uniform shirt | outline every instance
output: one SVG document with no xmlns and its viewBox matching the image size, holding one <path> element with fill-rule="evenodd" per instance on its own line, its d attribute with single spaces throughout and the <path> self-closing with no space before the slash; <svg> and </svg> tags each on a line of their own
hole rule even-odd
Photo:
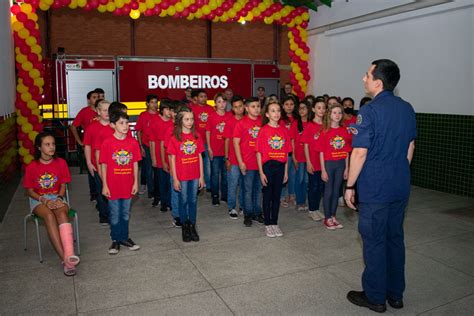
<svg viewBox="0 0 474 316">
<path fill-rule="evenodd" d="M 224 156 L 225 152 L 224 151 L 224 133 L 226 125 L 229 120 L 233 115 L 227 111 L 224 115 L 220 115 L 216 112 L 210 113 L 206 127 L 206 131 L 210 131 L 210 146 L 212 149 L 214 157 Z"/>
<path fill-rule="evenodd" d="M 338 127 L 336 128 L 331 128 L 327 131 L 323 130 L 316 145 L 317 150 L 323 153 L 324 160 L 340 160 L 344 159 L 348 157 L 348 153 L 352 151 L 351 142 L 351 134 L 346 127 Z"/>
<path fill-rule="evenodd" d="M 235 148 L 233 144 L 233 132 L 237 123 L 240 121 L 234 116 L 233 116 L 226 122 L 226 126 L 223 137 L 229 139 L 228 158 L 229 162 L 233 165 L 238 165 L 237 159 L 235 153 Z"/>
<path fill-rule="evenodd" d="M 409 144 L 416 138 L 416 115 L 411 105 L 402 99 L 393 95 L 392 91 L 382 91 L 372 101 L 361 108 L 357 117 L 357 122 L 349 127 L 353 135 L 353 148 L 368 148 L 366 160 L 357 181 L 359 200 L 365 203 L 389 203 L 408 199 L 410 190 L 410 168 L 407 156 Z"/>
<path fill-rule="evenodd" d="M 113 134 L 113 130 L 108 123 L 104 125 L 99 121 L 95 121 L 91 123 L 85 131 L 83 144 L 91 147 L 91 161 L 94 166 L 98 169 L 98 164 L 97 164 L 95 152 L 100 148 L 101 143 L 99 140 L 100 137 L 109 137 Z M 103 136 L 104 132 L 107 135 Z M 111 131 L 111 133 L 107 132 Z"/>
<path fill-rule="evenodd" d="M 320 151 L 317 150 L 317 143 L 319 140 L 322 130 L 322 125 L 314 122 L 309 122 L 305 129 L 304 128 L 303 134 L 301 138 L 302 143 L 308 144 L 309 150 L 310 160 L 313 167 L 314 171 L 321 171 L 320 156 Z"/>
<path fill-rule="evenodd" d="M 241 120 L 237 123 L 233 133 L 233 138 L 240 138 L 240 148 L 242 159 L 246 166 L 247 170 L 258 170 L 258 168 L 255 151 L 256 141 L 261 125 L 261 119 L 262 118 L 258 117 L 254 120 L 245 115 Z"/>
<path fill-rule="evenodd" d="M 289 134 L 288 130 L 284 127 L 280 126 L 276 127 L 273 127 L 267 124 L 261 128 L 258 135 L 256 144 L 255 151 L 261 153 L 262 165 L 271 160 L 286 163 L 288 159 L 288 154 L 290 150 L 291 146 Z"/>
<path fill-rule="evenodd" d="M 302 122 L 303 127 L 303 131 L 299 132 L 298 127 L 298 122 L 296 119 L 292 124 L 290 130 L 290 138 L 294 140 L 295 147 L 292 149 L 294 155 L 297 162 L 302 163 L 306 162 L 306 160 L 304 152 L 304 144 L 302 141 L 302 136 L 305 130 L 309 123 L 307 122 Z"/>
<path fill-rule="evenodd" d="M 169 141 L 167 151 L 170 154 L 175 156 L 175 162 L 176 174 L 179 181 L 186 181 L 200 178 L 200 166 L 199 159 L 200 155 L 204 150 L 204 144 L 201 137 L 195 138 L 192 133 L 187 134 L 181 133 L 181 141 L 179 140 L 173 135 Z"/>
<path fill-rule="evenodd" d="M 128 199 L 132 197 L 131 193 L 134 182 L 133 166 L 135 162 L 141 161 L 141 155 L 139 145 L 137 140 L 128 136 L 122 140 L 117 139 L 114 135 L 103 141 L 100 150 L 99 162 L 107 166 L 106 176 L 107 183 L 110 193 L 110 200 L 124 199 Z"/>
<path fill-rule="evenodd" d="M 191 105 L 192 110 L 194 115 L 194 119 L 195 129 L 199 134 L 205 144 L 206 127 L 208 120 L 209 117 L 211 113 L 215 112 L 214 108 L 206 104 L 206 105 L 202 106 L 195 104 Z"/>
<path fill-rule="evenodd" d="M 164 134 L 164 138 L 160 141 L 164 143 L 163 144 L 165 151 L 165 161 L 169 166 L 169 155 L 167 150 L 168 146 L 170 140 L 173 135 L 174 131 L 174 124 L 167 128 Z"/>
<path fill-rule="evenodd" d="M 93 122 L 95 117 L 97 117 L 97 112 L 94 110 L 89 106 L 83 108 L 79 111 L 72 124 L 73 126 L 77 127 L 81 126 L 83 130 L 86 130 L 89 125 Z"/>
<path fill-rule="evenodd" d="M 161 153 L 161 142 L 165 137 L 165 133 L 167 129 L 174 126 L 173 120 L 169 119 L 170 120 L 165 121 L 159 116 L 150 121 L 150 138 L 149 140 L 155 142 L 155 155 L 157 162 L 157 168 L 163 168 Z"/>
<path fill-rule="evenodd" d="M 69 183 L 71 179 L 70 173 L 66 161 L 61 158 L 54 158 L 50 163 L 46 164 L 36 160 L 27 165 L 23 182 L 23 186 L 28 189 L 33 189 L 35 193 L 40 195 L 51 194 L 58 195 L 61 185 L 62 184 Z"/>
<path fill-rule="evenodd" d="M 139 116 L 136 123 L 135 128 L 136 132 L 141 132 L 141 140 L 143 145 L 148 146 L 149 146 L 150 134 L 150 122 L 155 118 L 160 118 L 157 112 L 153 114 L 147 111 L 143 111 Z"/>
</svg>

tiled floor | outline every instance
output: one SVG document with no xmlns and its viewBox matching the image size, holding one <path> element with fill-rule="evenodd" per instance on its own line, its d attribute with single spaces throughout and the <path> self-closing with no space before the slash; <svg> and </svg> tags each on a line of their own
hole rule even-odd
<svg viewBox="0 0 474 316">
<path fill-rule="evenodd" d="M 0 315 L 25 313 L 38 314 L 185 315 L 270 314 L 293 315 L 367 315 L 369 311 L 352 305 L 344 298 L 348 290 L 360 288 L 360 277 L 363 266 L 361 258 L 361 242 L 357 230 L 357 215 L 346 208 L 340 208 L 337 213 L 345 226 L 344 230 L 330 231 L 323 228 L 321 223 L 312 222 L 305 213 L 299 213 L 293 209 L 281 209 L 280 225 L 286 235 L 281 238 L 271 239 L 264 237 L 263 226 L 244 227 L 242 222 L 229 219 L 225 206 L 212 207 L 206 195 L 199 198 L 198 221 L 201 242 L 186 244 L 181 242 L 180 230 L 172 227 L 170 215 L 151 207 L 151 201 L 141 196 L 133 202 L 130 230 L 132 238 L 143 247 L 135 253 L 124 248 L 117 256 L 108 256 L 107 251 L 110 242 L 108 228 L 99 226 L 96 211 L 87 194 L 87 176 L 74 174 L 70 190 L 73 207 L 79 212 L 82 250 L 78 273 L 73 279 L 63 276 L 59 262 L 48 241 L 43 226 L 41 232 L 43 245 L 44 263 L 39 264 L 33 224 L 29 224 L 28 252 L 23 251 L 22 219 L 29 208 L 22 189 L 18 188 L 0 229 Z M 474 200 L 413 187 L 405 224 L 407 249 L 407 289 L 405 295 L 405 308 L 401 310 L 388 309 L 388 314 L 409 315 L 474 315 Z"/>
</svg>

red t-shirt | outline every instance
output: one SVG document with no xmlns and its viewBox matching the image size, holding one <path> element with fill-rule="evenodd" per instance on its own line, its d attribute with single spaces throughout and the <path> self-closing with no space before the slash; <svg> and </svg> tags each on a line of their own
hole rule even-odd
<svg viewBox="0 0 474 316">
<path fill-rule="evenodd" d="M 103 133 L 107 134 L 104 136 L 109 137 L 113 134 L 113 129 L 112 129 L 108 123 L 104 125 L 99 121 L 93 121 L 85 131 L 83 144 L 91 146 L 91 161 L 93 165 L 97 168 L 98 167 L 95 155 L 96 150 L 100 149 L 101 141 L 99 139 Z M 100 144 L 97 146 L 98 141 Z M 109 134 L 109 130 L 112 132 Z"/>
<path fill-rule="evenodd" d="M 89 125 L 93 122 L 95 117 L 97 117 L 97 112 L 89 107 L 91 106 L 86 106 L 79 111 L 72 124 L 73 126 L 77 127 L 81 126 L 83 130 L 86 130 Z"/>
<path fill-rule="evenodd" d="M 247 170 L 258 170 L 258 168 L 255 151 L 256 141 L 261 125 L 261 119 L 259 116 L 255 121 L 247 116 L 246 116 L 236 124 L 232 137 L 240 139 L 240 148 L 242 159 L 246 166 Z"/>
<path fill-rule="evenodd" d="M 157 118 L 150 121 L 150 141 L 155 141 L 155 154 L 157 162 L 157 168 L 163 168 L 161 153 L 161 141 L 165 140 L 166 131 L 171 127 L 172 129 L 174 126 L 174 122 L 170 118 L 168 121 L 164 121 L 161 117 L 159 119 Z M 168 162 L 167 154 L 165 156 L 165 161 Z"/>
<path fill-rule="evenodd" d="M 215 112 L 214 108 L 206 104 L 206 105 L 202 106 L 195 104 L 191 104 L 191 108 L 194 114 L 194 116 L 195 130 L 200 134 L 198 135 L 202 137 L 202 139 L 205 144 L 205 135 L 206 127 L 209 117 L 211 113 Z"/>
<path fill-rule="evenodd" d="M 61 158 L 54 158 L 50 163 L 46 164 L 42 163 L 39 161 L 32 161 L 26 168 L 23 182 L 23 186 L 28 189 L 33 189 L 38 195 L 53 194 L 57 195 L 59 192 L 61 184 L 69 183 L 71 179 L 70 173 L 66 161 Z"/>
<path fill-rule="evenodd" d="M 200 168 L 199 159 L 200 155 L 204 150 L 204 144 L 201 137 L 195 138 L 192 133 L 186 134 L 182 133 L 180 142 L 173 134 L 168 143 L 167 152 L 172 155 L 175 155 L 176 169 L 178 180 L 183 181 L 198 179 L 200 176 Z"/>
<path fill-rule="evenodd" d="M 165 161 L 168 165 L 169 163 L 169 154 L 167 149 L 170 140 L 173 135 L 174 131 L 174 123 L 173 125 L 167 128 L 164 134 L 164 139 L 161 140 L 163 143 L 165 151 Z"/>
<path fill-rule="evenodd" d="M 353 115 L 351 115 L 353 116 L 349 119 L 343 121 L 343 126 L 345 127 L 349 127 L 350 124 L 356 124 L 357 118 L 357 116 Z"/>
<path fill-rule="evenodd" d="M 314 170 L 317 171 L 321 171 L 320 158 L 320 151 L 317 150 L 317 143 L 320 137 L 322 130 L 322 125 L 314 122 L 309 122 L 305 128 L 301 137 L 301 142 L 304 144 L 308 144 L 309 148 L 310 160 Z"/>
<path fill-rule="evenodd" d="M 308 125 L 308 122 L 303 122 L 303 131 L 299 133 L 298 126 L 298 122 L 296 119 L 292 124 L 290 130 L 290 138 L 294 140 L 295 147 L 293 149 L 293 153 L 297 162 L 302 163 L 306 162 L 304 151 L 304 144 L 302 141 L 302 136 L 304 132 L 304 131 Z"/>
<path fill-rule="evenodd" d="M 327 131 L 323 131 L 318 142 L 317 142 L 316 146 L 318 150 L 324 153 L 324 160 L 338 160 L 345 159 L 352 150 L 351 143 L 352 139 L 351 134 L 345 127 L 338 127 L 336 128 L 332 128 Z"/>
<path fill-rule="evenodd" d="M 273 127 L 267 124 L 261 128 L 258 135 L 256 144 L 255 151 L 260 153 L 262 157 L 262 165 L 271 160 L 280 161 L 278 162 L 286 163 L 288 159 L 288 154 L 290 150 L 291 146 L 289 134 L 288 130 L 284 127 L 280 126 L 277 127 Z"/>
<path fill-rule="evenodd" d="M 228 158 L 229 162 L 233 165 L 238 165 L 238 164 L 235 153 L 235 148 L 233 144 L 233 132 L 237 123 L 240 121 L 234 116 L 232 116 L 227 122 L 224 131 L 224 138 L 228 138 L 229 140 Z"/>
<path fill-rule="evenodd" d="M 224 156 L 225 152 L 224 147 L 224 132 L 226 128 L 226 124 L 233 115 L 229 112 L 227 112 L 223 115 L 219 115 L 216 111 L 210 114 L 206 127 L 206 131 L 210 131 L 210 145 L 213 151 L 213 155 L 217 157 L 218 156 Z"/>
<path fill-rule="evenodd" d="M 136 123 L 135 128 L 136 132 L 141 132 L 141 136 L 142 144 L 148 146 L 149 146 L 150 134 L 150 121 L 156 118 L 161 119 L 161 118 L 157 112 L 153 114 L 147 111 L 143 111 L 139 116 Z"/>
<path fill-rule="evenodd" d="M 135 139 L 127 136 L 125 139 L 121 140 L 117 139 L 114 135 L 104 140 L 101 146 L 100 151 L 99 163 L 107 166 L 106 178 L 108 187 L 110 192 L 110 200 L 123 199 L 128 199 L 132 197 L 131 193 L 134 182 L 134 175 L 133 173 L 134 163 L 141 160 L 141 155 L 138 141 Z"/>
<path fill-rule="evenodd" d="M 295 120 L 293 116 L 289 116 L 289 118 L 288 116 L 289 122 L 284 121 L 286 120 L 280 119 L 279 121 L 279 125 L 283 127 L 286 127 L 289 132 L 291 127 L 291 126 Z"/>
</svg>

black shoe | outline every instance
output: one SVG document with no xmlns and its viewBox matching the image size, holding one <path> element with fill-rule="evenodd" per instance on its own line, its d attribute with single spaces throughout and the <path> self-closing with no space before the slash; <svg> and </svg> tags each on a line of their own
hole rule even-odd
<svg viewBox="0 0 474 316">
<path fill-rule="evenodd" d="M 155 198 L 152 203 L 152 207 L 157 207 L 158 206 L 160 202 L 159 199 Z"/>
<path fill-rule="evenodd" d="M 154 194 L 152 193 L 148 193 L 148 198 L 150 199 L 154 198 Z"/>
<path fill-rule="evenodd" d="M 114 255 L 119 253 L 120 249 L 120 243 L 116 241 L 115 242 L 114 240 L 109 248 L 108 252 L 110 255 Z"/>
<path fill-rule="evenodd" d="M 366 296 L 364 291 L 349 291 L 347 295 L 347 299 L 352 303 L 358 306 L 365 307 L 366 307 L 373 311 L 380 313 L 382 313 L 386 311 L 386 304 L 376 304 L 370 303 L 367 297 Z"/>
<path fill-rule="evenodd" d="M 262 224 L 264 223 L 264 219 L 262 215 L 260 214 L 258 215 L 256 215 L 252 216 L 252 220 L 258 222 L 256 223 Z"/>
<path fill-rule="evenodd" d="M 225 203 L 227 203 L 227 197 L 222 197 L 220 200 Z"/>
<path fill-rule="evenodd" d="M 105 226 L 109 225 L 109 221 L 108 218 L 100 218 L 99 222 L 101 226 Z"/>
<path fill-rule="evenodd" d="M 162 205 L 160 209 L 160 211 L 164 213 L 168 211 L 168 207 L 166 205 Z"/>
<path fill-rule="evenodd" d="M 248 215 L 245 215 L 244 218 L 244 225 L 247 227 L 251 227 L 252 225 L 252 217 Z"/>
<path fill-rule="evenodd" d="M 211 189 L 207 188 L 206 187 L 206 192 L 211 193 Z"/>
<path fill-rule="evenodd" d="M 90 199 L 91 202 L 96 200 L 96 195 L 92 195 L 91 194 Z"/>
<path fill-rule="evenodd" d="M 198 233 L 197 233 L 195 224 L 191 224 L 190 227 L 190 231 L 191 239 L 192 241 L 196 241 L 196 242 L 200 240 Z"/>
<path fill-rule="evenodd" d="M 219 206 L 220 204 L 218 196 L 213 196 L 212 199 L 212 205 L 215 206 Z"/>
<path fill-rule="evenodd" d="M 191 223 L 187 222 L 182 225 L 182 238 L 183 242 L 190 242 L 191 240 L 190 224 Z"/>
<path fill-rule="evenodd" d="M 396 300 L 392 299 L 389 297 L 387 297 L 387 301 L 388 303 L 391 307 L 396 309 L 400 309 L 404 307 L 403 300 L 403 299 Z"/>
<path fill-rule="evenodd" d="M 129 248 L 130 250 L 135 251 L 140 249 L 140 246 L 136 244 L 133 240 L 129 238 L 128 240 L 124 241 L 120 241 L 120 244 L 125 246 Z"/>
<path fill-rule="evenodd" d="M 182 227 L 182 224 L 179 217 L 175 218 L 173 220 L 173 226 L 176 227 Z"/>
</svg>

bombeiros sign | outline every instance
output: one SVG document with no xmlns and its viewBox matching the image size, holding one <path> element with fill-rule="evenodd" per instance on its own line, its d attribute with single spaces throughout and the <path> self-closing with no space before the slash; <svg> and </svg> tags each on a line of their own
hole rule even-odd
<svg viewBox="0 0 474 316">
<path fill-rule="evenodd" d="M 153 75 L 148 75 L 148 89 L 185 89 L 189 87 L 196 89 L 224 89 L 228 87 L 228 77 L 224 75 L 223 76 L 211 75 L 213 76 L 205 75 L 159 75 L 161 76 Z"/>
</svg>

